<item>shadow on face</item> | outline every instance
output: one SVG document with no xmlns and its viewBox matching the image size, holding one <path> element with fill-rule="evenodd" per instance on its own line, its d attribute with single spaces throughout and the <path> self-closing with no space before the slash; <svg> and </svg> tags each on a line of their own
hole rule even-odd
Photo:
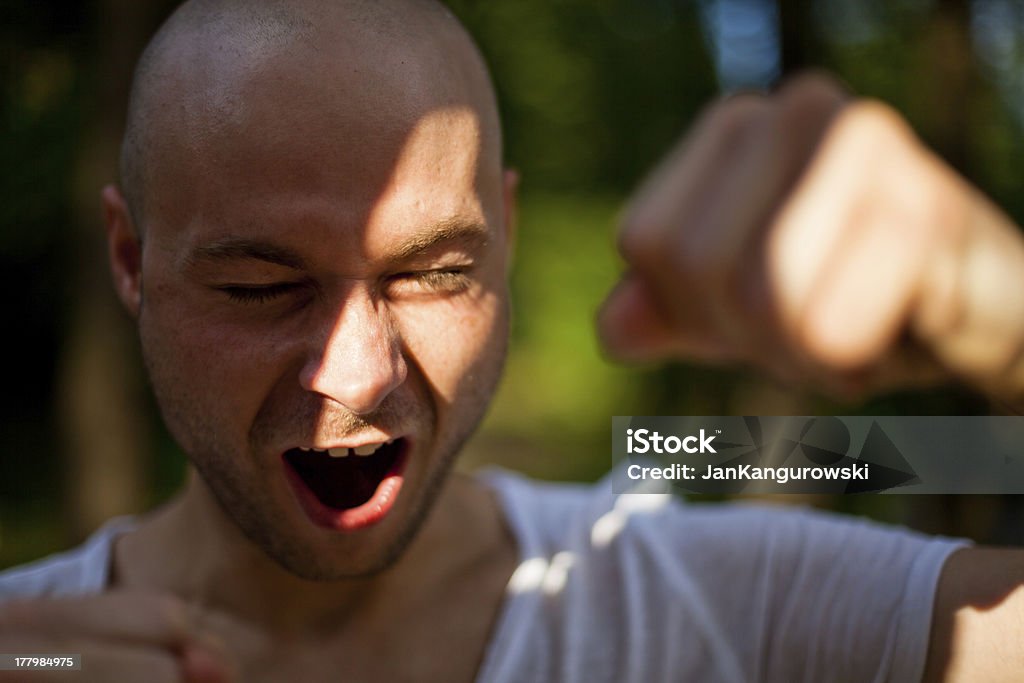
<svg viewBox="0 0 1024 683">
<path fill-rule="evenodd" d="M 133 92 L 123 157 L 125 198 L 108 193 L 108 225 L 115 278 L 123 302 L 138 315 L 144 358 L 166 423 L 223 509 L 261 547 L 296 574 L 332 576 L 359 573 L 398 553 L 422 518 L 457 449 L 479 422 L 500 375 L 507 335 L 507 230 L 513 184 L 502 175 L 497 115 L 486 69 L 461 27 L 441 7 L 426 3 L 304 3 L 255 8 L 241 2 L 187 3 L 161 30 L 141 61 Z M 280 474 L 282 453 L 356 440 L 372 433 L 381 439 L 398 436 L 413 444 L 403 497 L 387 520 L 370 530 L 371 539 L 329 538 L 303 524 Z"/>
</svg>

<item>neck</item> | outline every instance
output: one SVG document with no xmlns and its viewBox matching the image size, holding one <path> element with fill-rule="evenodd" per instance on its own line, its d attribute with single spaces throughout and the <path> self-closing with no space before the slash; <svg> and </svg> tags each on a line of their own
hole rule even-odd
<svg viewBox="0 0 1024 683">
<path fill-rule="evenodd" d="M 252 543 L 224 513 L 200 478 L 192 472 L 184 492 L 133 532 L 120 539 L 115 550 L 113 583 L 117 587 L 169 592 L 191 603 L 218 610 L 283 634 L 338 629 L 357 616 L 407 602 L 412 595 L 464 567 L 472 567 L 479 557 L 510 541 L 490 492 L 463 475 L 452 476 L 416 538 L 395 565 L 373 576 L 331 581 L 305 581 L 282 568 Z"/>
</svg>

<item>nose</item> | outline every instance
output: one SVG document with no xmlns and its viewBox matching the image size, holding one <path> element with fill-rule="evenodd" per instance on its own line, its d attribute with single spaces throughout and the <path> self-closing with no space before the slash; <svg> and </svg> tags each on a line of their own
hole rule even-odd
<svg viewBox="0 0 1024 683">
<path fill-rule="evenodd" d="M 330 316 L 321 327 L 324 331 L 316 337 L 300 374 L 300 384 L 305 390 L 320 394 L 341 404 L 356 414 L 363 415 L 373 412 L 389 394 L 406 379 L 407 368 L 395 324 L 387 307 L 379 305 L 368 291 L 357 291 L 349 294 L 338 312 Z"/>
</svg>

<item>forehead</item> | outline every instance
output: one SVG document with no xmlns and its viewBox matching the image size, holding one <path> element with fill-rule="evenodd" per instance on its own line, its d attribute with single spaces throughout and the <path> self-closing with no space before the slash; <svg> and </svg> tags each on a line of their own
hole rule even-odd
<svg viewBox="0 0 1024 683">
<path fill-rule="evenodd" d="M 286 85 L 265 98 L 247 97 L 247 104 L 216 120 L 219 125 L 191 132 L 188 144 L 177 145 L 176 157 L 162 167 L 162 195 L 151 218 L 156 225 L 153 231 L 186 247 L 234 236 L 286 241 L 298 248 L 330 247 L 348 253 L 371 254 L 432 224 L 458 222 L 491 225 L 498 219 L 500 197 L 495 170 L 482 163 L 482 127 L 477 111 L 465 105 L 438 105 L 418 111 L 405 106 L 368 108 L 366 98 L 355 107 L 338 107 L 324 92 L 309 93 Z"/>
<path fill-rule="evenodd" d="M 232 238 L 250 238 L 284 246 L 313 258 L 352 262 L 394 255 L 407 245 L 430 241 L 430 233 L 455 234 L 464 228 L 487 231 L 491 223 L 478 181 L 475 119 L 466 111 L 440 111 L 424 116 L 396 149 L 383 150 L 372 140 L 337 148 L 334 144 L 252 147 L 245 154 L 225 162 L 220 173 L 195 195 L 189 218 L 177 241 L 186 250 Z"/>
<path fill-rule="evenodd" d="M 442 38 L 383 41 L 371 32 L 354 31 L 343 40 L 294 43 L 248 51 L 246 44 L 230 46 L 224 59 L 200 35 L 183 44 L 164 63 L 174 66 L 154 103 L 159 134 L 150 136 L 156 148 L 147 186 L 146 234 L 195 240 L 222 237 L 225 231 L 287 231 L 314 240 L 358 235 L 386 239 L 403 228 L 460 216 L 492 225 L 499 219 L 501 199 L 500 138 L 487 85 L 469 64 L 465 43 Z"/>
</svg>

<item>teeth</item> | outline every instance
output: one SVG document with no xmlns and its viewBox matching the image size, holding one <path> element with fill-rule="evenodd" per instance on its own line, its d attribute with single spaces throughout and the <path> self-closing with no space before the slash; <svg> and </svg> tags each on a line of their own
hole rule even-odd
<svg viewBox="0 0 1024 683">
<path fill-rule="evenodd" d="M 321 449 L 314 447 L 309 447 L 301 446 L 297 448 L 302 452 L 325 453 L 334 458 L 346 457 L 353 454 L 358 456 L 365 457 L 372 455 L 383 446 L 393 443 L 389 441 L 385 443 L 380 443 L 368 444 L 352 448 L 339 447 L 327 449 Z"/>
</svg>

